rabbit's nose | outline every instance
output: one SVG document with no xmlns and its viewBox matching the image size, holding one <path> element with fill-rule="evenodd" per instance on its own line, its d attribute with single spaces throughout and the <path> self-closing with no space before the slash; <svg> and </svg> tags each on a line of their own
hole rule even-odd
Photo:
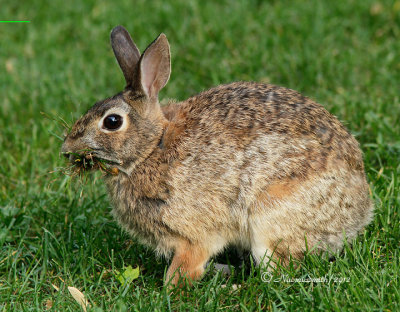
<svg viewBox="0 0 400 312">
<path fill-rule="evenodd" d="M 61 150 L 61 154 L 66 158 L 70 160 L 73 160 L 73 150 L 70 145 L 70 144 L 67 139 L 66 139 L 62 145 Z"/>
<path fill-rule="evenodd" d="M 71 162 L 75 162 L 78 159 L 80 159 L 79 155 L 75 154 L 71 152 L 62 152 L 62 155 L 66 158 Z"/>
<path fill-rule="evenodd" d="M 72 160 L 73 155 L 69 152 L 62 152 L 61 154 L 66 158 L 70 160 Z"/>
</svg>

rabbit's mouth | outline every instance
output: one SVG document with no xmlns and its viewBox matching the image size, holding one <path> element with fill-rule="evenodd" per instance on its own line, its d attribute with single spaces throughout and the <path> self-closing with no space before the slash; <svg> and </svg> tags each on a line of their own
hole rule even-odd
<svg viewBox="0 0 400 312">
<path fill-rule="evenodd" d="M 72 164 L 75 170 L 79 172 L 82 171 L 99 170 L 112 173 L 114 174 L 114 169 L 116 162 L 114 161 L 102 158 L 96 156 L 94 152 L 90 151 L 87 151 L 82 153 L 78 153 L 68 152 L 62 153 Z"/>
</svg>

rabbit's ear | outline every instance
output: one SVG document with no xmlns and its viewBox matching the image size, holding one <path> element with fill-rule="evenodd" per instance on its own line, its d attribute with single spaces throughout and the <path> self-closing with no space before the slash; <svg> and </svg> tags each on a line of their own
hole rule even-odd
<svg viewBox="0 0 400 312">
<path fill-rule="evenodd" d="M 140 53 L 138 49 L 132 40 L 128 32 L 125 28 L 121 26 L 117 26 L 112 30 L 111 35 L 111 44 L 116 58 L 123 73 L 128 86 L 132 85 L 135 75 L 135 71 L 140 58 Z"/>
<path fill-rule="evenodd" d="M 165 34 L 161 33 L 146 49 L 143 54 L 140 61 L 140 73 L 139 78 L 142 89 L 149 99 L 157 99 L 159 91 L 165 86 L 169 79 L 171 70 L 170 55 L 170 49 L 168 41 Z"/>
</svg>

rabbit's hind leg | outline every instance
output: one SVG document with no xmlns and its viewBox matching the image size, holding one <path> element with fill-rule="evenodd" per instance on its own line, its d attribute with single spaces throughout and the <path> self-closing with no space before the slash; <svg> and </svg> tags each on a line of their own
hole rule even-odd
<svg viewBox="0 0 400 312">
<path fill-rule="evenodd" d="M 260 266 L 264 269 L 268 269 L 267 270 L 275 268 L 275 264 L 273 256 L 273 250 L 269 245 L 266 240 L 265 240 L 261 237 L 257 235 L 253 235 L 251 241 L 251 254 L 254 260 L 256 265 Z"/>
<path fill-rule="evenodd" d="M 286 196 L 291 197 L 292 186 L 285 184 L 280 188 L 276 187 L 276 194 L 279 191 L 280 200 L 272 199 L 270 190 L 262 192 L 249 210 L 250 214 L 248 220 L 248 228 L 250 248 L 253 258 L 257 265 L 261 265 L 265 269 L 274 269 L 278 263 L 285 265 L 289 263 L 291 252 L 297 257 L 302 257 L 298 254 L 299 248 L 299 243 L 304 248 L 304 240 L 297 239 L 297 226 L 294 222 L 290 212 L 293 207 L 291 204 L 286 204 L 282 197 Z"/>
</svg>

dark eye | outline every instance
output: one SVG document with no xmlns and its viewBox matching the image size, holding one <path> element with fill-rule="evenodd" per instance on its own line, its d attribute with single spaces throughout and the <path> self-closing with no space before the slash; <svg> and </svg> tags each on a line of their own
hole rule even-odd
<svg viewBox="0 0 400 312">
<path fill-rule="evenodd" d="M 119 115 L 115 114 L 111 114 L 104 118 L 103 125 L 105 129 L 110 130 L 116 130 L 121 127 L 121 126 L 123 122 L 123 118 Z"/>
</svg>

